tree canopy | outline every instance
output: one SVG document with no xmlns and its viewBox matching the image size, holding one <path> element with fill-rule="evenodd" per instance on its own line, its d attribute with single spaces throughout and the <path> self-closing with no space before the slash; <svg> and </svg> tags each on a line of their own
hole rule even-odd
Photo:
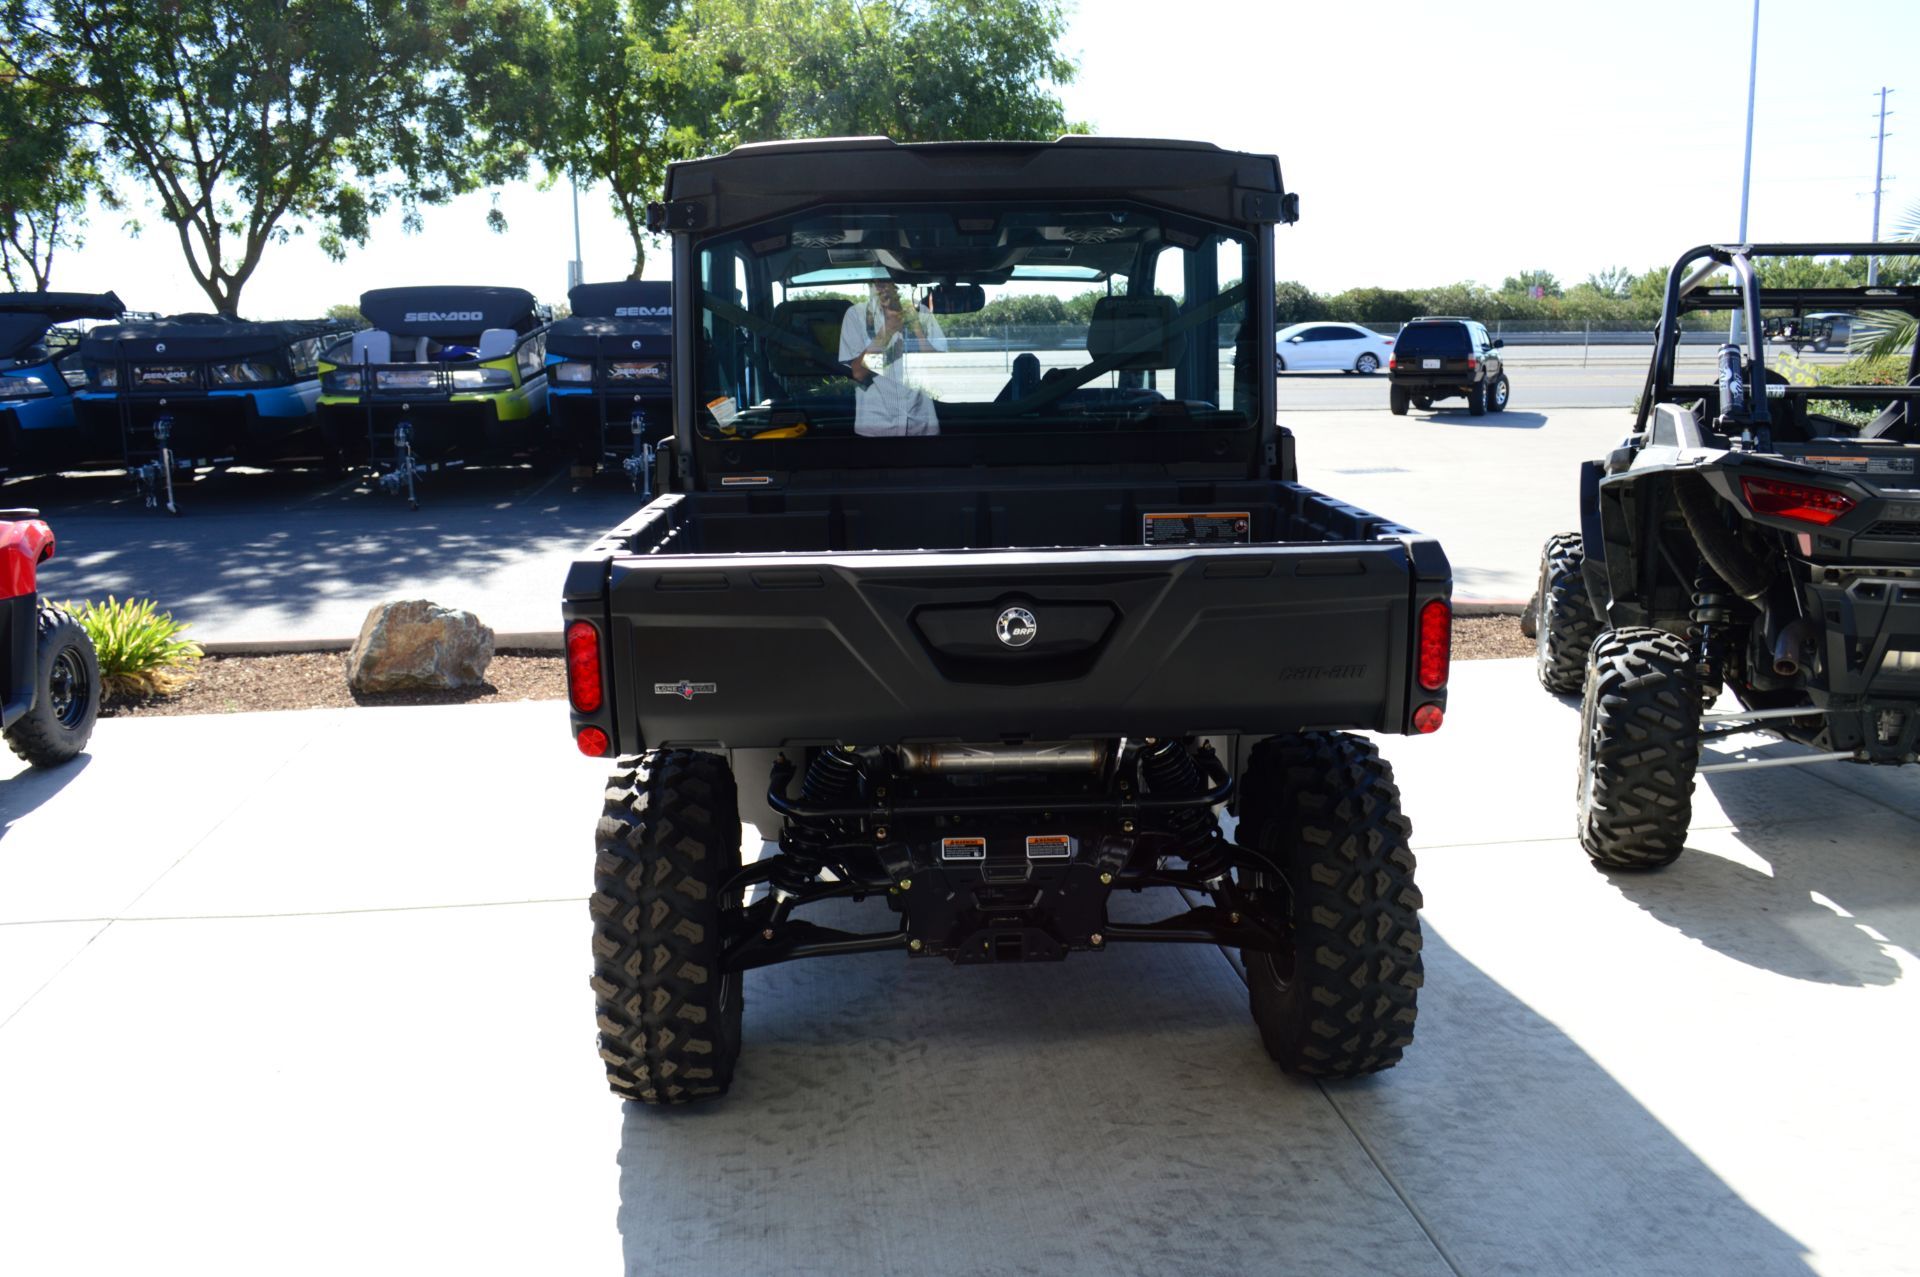
<svg viewBox="0 0 1920 1277">
<path fill-rule="evenodd" d="M 646 253 L 645 204 L 658 196 L 669 161 L 717 152 L 747 141 L 834 135 L 885 135 L 904 142 L 976 138 L 1049 139 L 1073 129 L 1048 85 L 1070 82 L 1075 69 L 1057 49 L 1065 24 L 1058 0 L 554 0 L 547 101 L 527 130 L 549 170 L 605 181 L 633 242 L 636 277 Z"/>
<path fill-rule="evenodd" d="M 13 290 L 48 288 L 54 256 L 63 249 L 78 248 L 87 199 L 97 183 L 93 154 L 75 114 L 73 85 L 42 45 L 10 25 L 0 39 L 0 272 Z M 100 192 L 111 202 L 111 191 Z"/>
<path fill-rule="evenodd" d="M 63 90 L 74 126 L 94 131 L 101 160 L 138 181 L 176 235 L 192 275 L 217 311 L 233 313 L 267 246 L 312 230 L 324 252 L 339 259 L 348 243 L 365 242 L 371 218 L 396 201 L 416 223 L 420 207 L 525 170 L 525 147 L 499 142 L 479 120 L 507 117 L 533 100 L 526 69 L 540 64 L 521 33 L 530 23 L 516 0 L 166 0 L 3 0 L 0 9 L 23 46 L 39 53 L 29 82 Z"/>
</svg>

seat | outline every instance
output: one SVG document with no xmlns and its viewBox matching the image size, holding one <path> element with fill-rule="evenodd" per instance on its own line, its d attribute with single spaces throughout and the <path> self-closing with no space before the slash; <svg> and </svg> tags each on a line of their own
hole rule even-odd
<svg viewBox="0 0 1920 1277">
<path fill-rule="evenodd" d="M 1135 344 L 1159 336 L 1158 343 L 1129 354 L 1115 366 L 1123 370 L 1169 369 L 1176 367 L 1186 350 L 1186 334 L 1165 332 L 1178 318 L 1178 305 L 1172 297 L 1157 296 L 1112 296 L 1096 299 L 1087 335 L 1087 349 L 1091 361 L 1102 361 Z"/>
<path fill-rule="evenodd" d="M 392 340 L 389 333 L 379 330 L 365 330 L 353 334 L 351 340 L 351 356 L 355 363 L 387 364 L 392 362 L 391 351 Z"/>
<path fill-rule="evenodd" d="M 1024 352 L 1013 360 L 1009 382 L 996 396 L 995 403 L 1005 403 L 1025 398 L 1031 394 L 1041 382 L 1041 366 L 1038 357 L 1030 352 Z"/>
<path fill-rule="evenodd" d="M 513 354 L 517 340 L 517 333 L 511 328 L 488 328 L 481 332 L 476 349 L 476 358 L 483 362 L 504 358 Z"/>
<path fill-rule="evenodd" d="M 841 327 L 850 303 L 843 300 L 810 298 L 781 302 L 773 310 L 772 321 L 778 331 L 799 339 L 799 346 L 771 338 L 767 341 L 769 370 L 793 391 L 845 374 L 839 355 Z"/>
</svg>

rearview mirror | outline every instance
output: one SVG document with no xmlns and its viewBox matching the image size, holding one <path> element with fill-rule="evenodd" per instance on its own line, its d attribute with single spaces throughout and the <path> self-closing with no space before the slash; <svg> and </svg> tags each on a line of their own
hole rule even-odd
<svg viewBox="0 0 1920 1277">
<path fill-rule="evenodd" d="M 931 287 L 927 295 L 928 304 L 935 314 L 963 314 L 979 312 L 986 306 L 986 300 L 983 287 L 976 284 L 944 284 Z"/>
</svg>

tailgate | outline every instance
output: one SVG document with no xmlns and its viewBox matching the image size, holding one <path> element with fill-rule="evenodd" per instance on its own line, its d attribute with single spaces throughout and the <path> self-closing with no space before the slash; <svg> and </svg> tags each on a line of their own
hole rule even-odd
<svg viewBox="0 0 1920 1277">
<path fill-rule="evenodd" d="M 608 646 L 620 750 L 694 744 L 739 748 L 811 743 L 1265 734 L 1314 727 L 1408 730 L 1413 607 L 1448 590 L 1444 560 L 1430 541 L 1413 538 L 1348 544 L 1064 551 L 616 557 L 608 565 Z M 1424 543 L 1428 578 L 1416 585 L 1411 546 Z M 636 720 L 643 741 L 624 740 Z"/>
</svg>

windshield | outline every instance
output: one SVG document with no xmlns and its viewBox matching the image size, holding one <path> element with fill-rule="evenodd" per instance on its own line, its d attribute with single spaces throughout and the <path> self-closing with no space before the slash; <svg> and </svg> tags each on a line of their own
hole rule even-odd
<svg viewBox="0 0 1920 1277">
<path fill-rule="evenodd" d="M 978 432 L 1247 427 L 1253 417 L 1253 349 L 1242 284 L 1255 265 L 1249 241 L 1214 226 L 1132 206 L 953 206 L 884 209 L 853 207 L 811 213 L 703 244 L 699 251 L 698 428 L 705 438 L 895 437 Z"/>
<path fill-rule="evenodd" d="M 1402 329 L 1396 340 L 1396 354 L 1402 359 L 1422 356 L 1467 357 L 1471 352 L 1465 325 L 1457 323 L 1411 324 Z"/>
</svg>

